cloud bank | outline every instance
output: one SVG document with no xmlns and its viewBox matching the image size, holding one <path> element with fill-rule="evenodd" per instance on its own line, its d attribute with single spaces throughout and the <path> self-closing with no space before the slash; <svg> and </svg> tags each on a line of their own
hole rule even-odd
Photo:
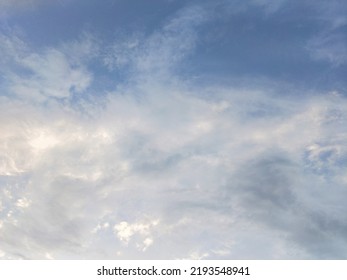
<svg viewBox="0 0 347 280">
<path fill-rule="evenodd" d="M 1 60 L 3 80 L 0 107 L 0 257 L 4 259 L 291 259 L 343 259 L 347 257 L 347 207 L 345 202 L 347 181 L 346 171 L 347 155 L 347 99 L 338 91 L 308 92 L 281 82 L 266 83 L 255 79 L 247 79 L 247 85 L 217 84 L 200 85 L 191 77 L 182 77 L 178 71 L 199 44 L 198 28 L 207 22 L 204 8 L 192 6 L 182 10 L 158 30 L 147 36 L 135 34 L 105 46 L 93 36 L 56 46 L 34 50 L 19 37 L 3 33 L 0 38 L 3 55 Z M 95 81 L 104 75 L 90 65 L 93 59 L 112 76 L 121 70 L 128 76 L 125 82 L 117 81 L 112 90 L 100 90 Z M 266 11 L 276 12 L 277 7 Z"/>
</svg>

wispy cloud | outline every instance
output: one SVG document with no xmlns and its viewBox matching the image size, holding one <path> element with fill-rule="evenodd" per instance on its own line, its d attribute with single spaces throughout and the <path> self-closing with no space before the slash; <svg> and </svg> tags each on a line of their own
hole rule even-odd
<svg viewBox="0 0 347 280">
<path fill-rule="evenodd" d="M 27 10 L 31 10 L 37 7 L 43 3 L 45 2 L 41 0 L 0 0 L 0 18 L 5 18 L 9 17 L 15 13 L 16 13 Z"/>
<path fill-rule="evenodd" d="M 92 44 L 87 38 L 81 43 L 70 43 L 70 48 L 67 53 L 67 46 L 63 46 L 59 49 L 49 48 L 45 49 L 40 52 L 33 52 L 22 40 L 15 36 L 2 35 L 0 39 L 3 44 L 2 48 L 3 52 L 2 64 L 3 68 L 1 71 L 6 79 L 5 88 L 2 89 L 4 93 L 35 100 L 44 100 L 48 97 L 65 98 L 70 96 L 75 93 L 80 93 L 87 89 L 92 80 L 92 75 L 81 62 L 86 56 L 92 54 Z"/>
<path fill-rule="evenodd" d="M 346 43 L 347 39 L 344 33 L 333 31 L 327 33 L 329 34 L 324 34 L 311 40 L 308 45 L 308 48 L 311 52 L 314 59 L 326 61 L 330 63 L 335 66 L 345 65 L 347 61 L 347 50 Z"/>
<path fill-rule="evenodd" d="M 310 2 L 309 0 L 310 6 L 317 12 L 316 17 L 324 26 L 321 32 L 310 40 L 309 41 L 307 46 L 311 53 L 313 58 L 316 59 L 326 61 L 335 66 L 338 66 L 346 64 L 347 58 L 347 54 L 346 43 L 347 39 L 345 30 L 347 25 L 346 4 L 342 1 L 334 1 L 327 3 L 323 1 L 319 1 L 319 5 L 315 2 Z"/>
<path fill-rule="evenodd" d="M 33 54 L 22 60 L 21 65 L 25 70 L 29 72 L 29 75 L 22 75 L 24 76 L 15 75 L 11 76 L 11 89 L 13 93 L 27 97 L 31 95 L 34 95 L 38 97 L 44 97 L 48 96 L 60 98 L 64 97 L 68 97 L 73 93 L 79 93 L 85 90 L 90 85 L 91 75 L 86 70 L 79 67 L 73 67 L 66 58 L 64 54 L 55 50 L 49 50 L 42 55 Z"/>
<path fill-rule="evenodd" d="M 159 74 L 162 78 L 166 75 L 171 75 L 178 63 L 193 51 L 196 44 L 197 37 L 196 28 L 211 18 L 205 9 L 198 6 L 191 6 L 181 11 L 158 31 L 154 32 L 149 36 L 144 36 L 140 34 L 134 34 L 125 39 L 121 38 L 108 48 L 107 47 L 103 57 L 104 64 L 111 70 L 114 69 L 120 70 L 125 67 L 129 67 L 132 74 L 136 73 L 143 78 L 155 77 L 156 79 Z"/>
</svg>

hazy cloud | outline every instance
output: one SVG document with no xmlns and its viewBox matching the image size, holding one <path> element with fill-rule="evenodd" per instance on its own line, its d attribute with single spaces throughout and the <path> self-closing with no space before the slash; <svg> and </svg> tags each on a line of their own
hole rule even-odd
<svg viewBox="0 0 347 280">
<path fill-rule="evenodd" d="M 143 257 L 186 258 L 198 252 L 207 257 L 231 257 L 260 258 L 274 255 L 280 258 L 306 258 L 343 257 L 345 220 L 344 193 L 345 180 L 342 165 L 347 156 L 345 144 L 347 132 L 339 123 L 345 116 L 346 99 L 338 96 L 311 98 L 299 104 L 292 100 L 274 99 L 266 93 L 250 93 L 240 100 L 237 89 L 215 89 L 214 100 L 207 100 L 194 94 L 177 93 L 177 89 L 164 87 L 159 92 L 150 90 L 138 101 L 136 96 L 109 95 L 109 104 L 102 114 L 91 121 L 69 112 L 65 108 L 53 103 L 52 108 L 40 109 L 41 113 L 33 115 L 30 108 L 14 112 L 16 119 L 3 116 L 2 130 L 9 132 L 2 136 L 2 179 L 3 185 L 1 238 L 5 241 L 2 249 L 8 257 L 45 258 L 45 254 L 59 258 L 79 256 L 132 258 L 142 252 Z M 264 254 L 257 255 L 258 250 L 239 246 L 257 241 L 253 238 L 260 238 Z M 314 241 L 322 245 L 320 251 L 308 242 L 308 234 L 319 234 Z M 273 107 L 281 107 L 279 113 L 254 113 L 258 110 L 264 112 Z M 16 109 L 19 105 L 9 100 L 5 111 L 9 112 L 9 105 Z M 291 253 L 279 250 L 276 246 L 291 247 Z M 339 241 L 336 250 L 324 248 Z M 332 120 L 330 111 L 339 112 Z M 54 113 L 47 120 L 47 110 Z M 20 235 L 26 244 L 17 241 Z M 95 246 L 99 249 L 98 254 L 93 253 Z M 332 229 L 328 223 L 337 224 Z M 25 130 L 17 124 L 25 124 Z M 14 181 L 19 186 L 14 190 Z"/>
<path fill-rule="evenodd" d="M 81 62 L 85 57 L 91 53 L 93 49 L 91 40 L 87 38 L 81 43 L 76 42 L 70 44 L 69 54 L 65 54 L 67 46 L 63 46 L 61 50 L 50 48 L 38 53 L 31 51 L 29 47 L 18 37 L 6 35 L 2 35 L 0 39 L 3 43 L 2 73 L 7 78 L 2 89 L 4 94 L 16 95 L 21 97 L 40 101 L 44 100 L 48 97 L 63 98 L 69 97 L 75 93 L 80 93 L 87 89 L 92 80 L 92 75 Z"/>
<path fill-rule="evenodd" d="M 0 112 L 0 257 L 4 259 L 96 259 L 204 259 L 308 259 L 346 258 L 346 183 L 345 167 L 347 160 L 347 98 L 337 91 L 306 92 L 298 86 L 295 90 L 280 80 L 266 84 L 250 78 L 242 86 L 208 83 L 202 87 L 191 77 L 181 77 L 178 70 L 199 42 L 198 30 L 206 21 L 207 6 L 191 6 L 182 10 L 149 35 L 133 34 L 104 46 L 102 40 L 87 34 L 79 40 L 33 51 L 20 37 L 4 33 L 0 38 L 3 54 L 1 72 L 6 79 L 1 83 Z M 99 77 L 111 79 L 123 70 L 127 79 L 114 82 L 111 90 L 94 86 Z M 272 2 L 255 1 L 263 5 L 276 5 Z"/>
</svg>

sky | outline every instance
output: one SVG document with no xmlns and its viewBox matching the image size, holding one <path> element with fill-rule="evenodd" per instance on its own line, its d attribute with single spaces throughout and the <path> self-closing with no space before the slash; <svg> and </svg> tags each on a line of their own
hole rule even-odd
<svg viewBox="0 0 347 280">
<path fill-rule="evenodd" d="M 347 259 L 347 2 L 343 0 L 198 0 L 51 0 L 0 0 L 0 259 Z"/>
</svg>

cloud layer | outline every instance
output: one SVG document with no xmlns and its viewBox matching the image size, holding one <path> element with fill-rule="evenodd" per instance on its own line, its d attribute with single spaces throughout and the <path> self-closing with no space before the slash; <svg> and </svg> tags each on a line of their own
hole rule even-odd
<svg viewBox="0 0 347 280">
<path fill-rule="evenodd" d="M 107 107 L 93 119 L 87 119 L 54 103 L 41 110 L 13 101 L 3 100 L 1 130 L 7 132 L 1 136 L 1 171 L 2 178 L 1 225 L 2 250 L 7 258 L 43 258 L 47 255 L 59 258 L 81 257 L 92 258 L 189 258 L 195 256 L 220 258 L 345 258 L 346 209 L 344 201 L 347 178 L 344 171 L 347 158 L 346 130 L 342 124 L 346 118 L 346 99 L 332 94 L 299 103 L 261 92 L 243 92 L 244 99 L 239 97 L 241 90 L 214 89 L 214 101 L 182 94 L 182 90 L 164 88 L 146 92 L 141 100 L 115 93 L 109 94 Z"/>
<path fill-rule="evenodd" d="M 213 19 L 206 17 L 206 6 L 190 6 L 180 11 L 159 29 L 147 36 L 135 34 L 104 46 L 96 36 L 86 35 L 79 40 L 34 50 L 19 36 L 3 32 L 0 38 L 2 76 L 0 103 L 0 257 L 4 259 L 186 259 L 343 259 L 347 257 L 347 207 L 345 202 L 347 181 L 346 171 L 347 157 L 347 99 L 340 91 L 310 91 L 279 81 L 266 82 L 258 78 L 248 78 L 243 85 L 205 83 L 201 85 L 190 76 L 181 77 L 180 69 L 199 45 L 199 28 Z M 274 13 L 281 8 L 272 1 L 253 1 L 258 5 L 266 7 L 265 14 Z M 113 89 L 102 89 L 96 80 L 110 81 L 114 75 Z M 120 71 L 127 77 L 125 81 L 116 80 Z"/>
</svg>

